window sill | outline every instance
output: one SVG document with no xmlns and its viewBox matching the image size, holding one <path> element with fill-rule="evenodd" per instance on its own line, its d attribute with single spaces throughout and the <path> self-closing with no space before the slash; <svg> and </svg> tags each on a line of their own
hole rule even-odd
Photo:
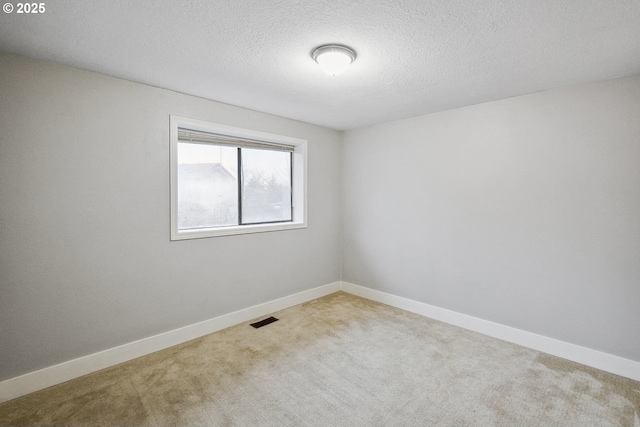
<svg viewBox="0 0 640 427">
<path fill-rule="evenodd" d="M 296 229 L 307 228 L 306 222 L 288 222 L 286 223 L 262 224 L 209 228 L 191 229 L 179 230 L 171 235 L 171 241 L 204 238 L 226 236 L 242 234 L 246 234 L 279 231 Z"/>
</svg>

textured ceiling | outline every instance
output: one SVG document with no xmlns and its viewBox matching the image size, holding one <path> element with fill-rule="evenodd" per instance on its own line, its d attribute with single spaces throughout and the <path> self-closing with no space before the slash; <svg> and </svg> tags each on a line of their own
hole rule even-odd
<svg viewBox="0 0 640 427">
<path fill-rule="evenodd" d="M 640 0 L 537 0 L 533 1 L 469 0 L 233 0 L 203 1 L 147 0 L 48 0 L 44 15 L 0 14 L 0 50 L 51 61 L 337 129 L 354 128 L 552 88 L 640 73 Z M 325 43 L 343 43 L 357 50 L 358 58 L 342 76 L 326 76 L 309 56 L 312 48 Z"/>
</svg>

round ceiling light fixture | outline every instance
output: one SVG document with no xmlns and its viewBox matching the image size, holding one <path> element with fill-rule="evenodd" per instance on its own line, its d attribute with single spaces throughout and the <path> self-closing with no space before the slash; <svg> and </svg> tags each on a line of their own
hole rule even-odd
<svg viewBox="0 0 640 427">
<path fill-rule="evenodd" d="M 338 75 L 344 72 L 347 68 L 356 58 L 356 52 L 352 49 L 346 46 L 334 44 L 328 44 L 315 48 L 311 54 L 312 58 L 317 62 L 326 73 L 332 76 Z"/>
</svg>

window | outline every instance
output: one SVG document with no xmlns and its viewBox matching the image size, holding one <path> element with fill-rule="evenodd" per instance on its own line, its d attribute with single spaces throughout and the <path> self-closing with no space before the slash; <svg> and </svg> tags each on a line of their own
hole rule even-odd
<svg viewBox="0 0 640 427">
<path fill-rule="evenodd" d="M 171 160 L 171 240 L 176 240 L 258 232 L 282 230 L 306 227 L 306 198 L 305 194 L 306 144 L 305 140 L 199 121 L 171 115 L 170 122 Z"/>
</svg>

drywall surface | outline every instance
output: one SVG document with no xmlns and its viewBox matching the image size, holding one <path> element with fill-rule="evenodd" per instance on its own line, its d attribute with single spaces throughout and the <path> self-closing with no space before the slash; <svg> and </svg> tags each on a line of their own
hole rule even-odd
<svg viewBox="0 0 640 427">
<path fill-rule="evenodd" d="M 7 54 L 0 54 L 0 269 L 0 381 L 58 363 L 340 280 L 339 200 L 340 178 L 339 162 L 341 135 L 336 131 L 118 79 Z M 308 229 L 170 242 L 169 148 L 169 118 L 171 114 L 308 140 Z"/>
<path fill-rule="evenodd" d="M 343 150 L 343 280 L 640 362 L 640 169 L 640 75 L 615 80 L 549 91 L 477 105 L 346 132 Z"/>
<path fill-rule="evenodd" d="M 46 12 L 35 16 L 0 13 L 0 50 L 57 62 L 162 87 L 338 129 L 350 129 L 551 88 L 640 73 L 640 2 L 636 0 L 559 0 L 508 1 L 488 0 L 382 0 L 370 1 L 336 0 L 309 1 L 295 0 L 190 1 L 156 0 L 108 1 L 102 0 L 57 0 L 46 5 Z M 322 44 L 342 42 L 356 50 L 357 58 L 345 73 L 336 79 L 324 74 L 311 57 L 312 50 Z"/>
</svg>

